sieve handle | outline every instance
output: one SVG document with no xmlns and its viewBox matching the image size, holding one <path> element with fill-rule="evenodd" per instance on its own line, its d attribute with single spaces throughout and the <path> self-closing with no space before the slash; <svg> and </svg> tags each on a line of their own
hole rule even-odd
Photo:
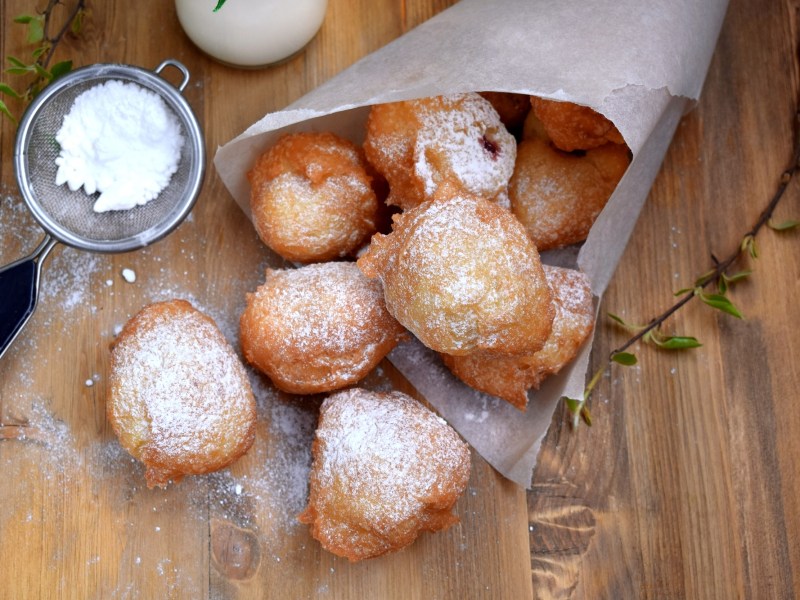
<svg viewBox="0 0 800 600">
<path fill-rule="evenodd" d="M 48 253 L 58 241 L 46 235 L 43 240 L 31 254 L 4 267 L 0 268 L 0 360 L 29 320 L 36 307 L 42 264 Z"/>
<path fill-rule="evenodd" d="M 190 77 L 189 69 L 179 61 L 172 59 L 167 59 L 160 64 L 154 71 L 155 73 L 160 75 L 163 70 L 168 66 L 174 67 L 182 73 L 183 79 L 177 90 L 181 92 L 185 89 L 188 84 Z"/>
</svg>

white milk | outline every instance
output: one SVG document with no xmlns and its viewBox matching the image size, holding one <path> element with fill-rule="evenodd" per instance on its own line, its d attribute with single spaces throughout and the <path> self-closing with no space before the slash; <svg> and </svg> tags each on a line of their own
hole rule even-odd
<svg viewBox="0 0 800 600">
<path fill-rule="evenodd" d="M 314 36 L 322 24 L 327 6 L 327 0 L 227 0 L 220 10 L 213 12 L 218 0 L 175 0 L 178 18 L 187 35 L 204 52 L 222 62 L 243 67 L 257 67 L 279 62 L 303 48 Z"/>
</svg>

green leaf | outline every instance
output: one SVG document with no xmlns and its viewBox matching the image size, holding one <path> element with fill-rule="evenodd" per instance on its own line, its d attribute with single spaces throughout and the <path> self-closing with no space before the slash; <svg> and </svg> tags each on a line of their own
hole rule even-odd
<svg viewBox="0 0 800 600">
<path fill-rule="evenodd" d="M 7 60 L 12 66 L 20 68 L 27 68 L 27 65 L 25 63 L 13 56 L 7 56 Z"/>
<path fill-rule="evenodd" d="M 694 287 L 702 287 L 711 277 L 715 275 L 717 269 L 711 269 L 697 278 L 694 284 Z"/>
<path fill-rule="evenodd" d="M 680 296 L 684 295 L 688 293 L 694 293 L 697 288 L 693 287 L 691 288 L 683 288 L 675 292 L 674 291 L 674 296 Z"/>
<path fill-rule="evenodd" d="M 740 247 L 742 251 L 747 252 L 753 259 L 758 258 L 758 253 L 756 244 L 755 239 L 753 235 L 746 235 L 743 239 Z"/>
<path fill-rule="evenodd" d="M 580 411 L 583 401 L 567 397 L 568 396 L 563 396 L 562 399 L 566 404 L 568 409 L 572 414 L 576 414 Z"/>
<path fill-rule="evenodd" d="M 617 315 L 609 312 L 607 316 L 617 323 L 625 329 L 632 332 L 638 332 L 645 327 L 638 325 L 630 323 L 624 320 L 624 319 Z"/>
<path fill-rule="evenodd" d="M 73 62 L 70 60 L 65 60 L 67 61 L 62 61 L 55 64 L 53 66 L 50 70 L 50 73 L 53 80 L 58 78 L 71 71 Z"/>
<path fill-rule="evenodd" d="M 86 12 L 84 9 L 80 9 L 75 15 L 70 25 L 70 29 L 73 35 L 79 36 L 83 30 L 85 20 Z"/>
<path fill-rule="evenodd" d="M 226 0 L 218 0 L 218 2 L 216 6 L 213 10 L 213 12 L 216 12 L 221 9 L 223 5 L 224 5 Z"/>
<path fill-rule="evenodd" d="M 17 99 L 21 98 L 20 94 L 8 85 L 4 83 L 0 82 L 0 93 L 10 96 Z"/>
<path fill-rule="evenodd" d="M 722 274 L 722 278 L 729 283 L 734 283 L 742 280 L 746 278 L 752 274 L 752 270 L 741 271 L 736 273 L 732 275 L 729 275 L 725 273 Z"/>
<path fill-rule="evenodd" d="M 718 285 L 720 293 L 724 295 L 727 292 L 729 285 L 743 280 L 750 276 L 753 272 L 750 270 L 745 270 L 729 275 L 725 273 L 721 273 Z"/>
<path fill-rule="evenodd" d="M 50 48 L 49 44 L 45 43 L 35 49 L 32 53 L 32 59 L 37 60 Z"/>
<path fill-rule="evenodd" d="M 14 17 L 13 21 L 16 23 L 23 24 L 27 24 L 34 20 L 36 17 L 32 15 L 23 14 L 15 17 Z"/>
<path fill-rule="evenodd" d="M 44 39 L 44 17 L 42 16 L 32 19 L 29 23 L 27 41 L 31 44 L 37 44 Z"/>
<path fill-rule="evenodd" d="M 635 355 L 625 352 L 616 352 L 611 356 L 611 360 L 625 366 L 631 366 L 636 365 L 638 361 Z"/>
<path fill-rule="evenodd" d="M 770 228 L 776 231 L 785 231 L 797 228 L 800 224 L 800 220 L 786 220 L 781 222 L 777 222 L 773 219 L 770 219 L 767 224 Z"/>
<path fill-rule="evenodd" d="M 578 400 L 564 396 L 561 399 L 565 402 L 569 411 L 572 415 L 572 427 L 577 428 L 581 419 L 589 426 L 592 426 L 592 417 L 586 404 L 585 400 Z"/>
<path fill-rule="evenodd" d="M 625 320 L 620 317 L 619 316 L 609 312 L 610 313 L 607 313 L 609 317 L 610 318 L 615 321 L 626 328 L 628 325 L 625 321 Z"/>
<path fill-rule="evenodd" d="M 7 116 L 12 122 L 16 123 L 16 120 L 10 111 L 5 103 L 1 100 L 0 101 L 0 114 L 3 114 Z"/>
<path fill-rule="evenodd" d="M 663 349 L 670 350 L 678 350 L 696 348 L 703 345 L 695 338 L 690 336 L 666 336 L 659 339 L 652 339 L 657 346 Z"/>
<path fill-rule="evenodd" d="M 701 294 L 698 295 L 704 303 L 711 307 L 741 319 L 744 318 L 742 314 L 728 298 L 720 294 Z"/>
<path fill-rule="evenodd" d="M 12 67 L 7 69 L 6 68 L 6 73 L 14 75 L 24 75 L 34 71 L 33 67 Z"/>
<path fill-rule="evenodd" d="M 38 63 L 34 63 L 33 68 L 37 75 L 42 78 L 49 80 L 53 78 L 50 72 L 49 72 L 40 65 Z"/>
</svg>

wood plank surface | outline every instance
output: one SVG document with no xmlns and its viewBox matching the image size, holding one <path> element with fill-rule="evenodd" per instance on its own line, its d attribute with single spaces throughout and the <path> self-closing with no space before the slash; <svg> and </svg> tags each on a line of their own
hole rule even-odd
<svg viewBox="0 0 800 600">
<path fill-rule="evenodd" d="M 695 302 L 667 322 L 666 331 L 697 336 L 703 347 L 677 354 L 637 346 L 638 366 L 613 368 L 590 403 L 595 425 L 575 435 L 556 414 L 542 453 L 528 501 L 531 524 L 531 553 L 535 596 L 546 598 L 648 598 L 669 599 L 796 598 L 800 587 L 800 557 L 798 496 L 800 453 L 800 418 L 793 405 L 800 376 L 800 343 L 795 332 L 800 322 L 800 235 L 764 231 L 758 238 L 759 259 L 742 261 L 738 268 L 754 270 L 750 280 L 735 286 L 730 295 L 747 319 L 740 321 Z M 732 0 L 699 105 L 683 119 L 625 254 L 604 299 L 601 312 L 618 313 L 633 322 L 646 322 L 673 303 L 672 294 L 712 267 L 711 254 L 721 259 L 735 249 L 775 190 L 781 173 L 790 163 L 798 86 L 798 4 L 786 1 Z M 596 365 L 627 337 L 608 321 L 600 324 L 592 358 Z M 800 188 L 794 181 L 777 212 L 779 220 L 800 216 Z"/>
<path fill-rule="evenodd" d="M 591 399 L 594 427 L 571 431 L 563 411 L 556 411 L 529 493 L 506 481 L 475 454 L 469 488 L 456 507 L 462 523 L 443 533 L 424 536 L 402 553 L 353 565 L 324 552 L 293 517 L 303 507 L 308 451 L 318 401 L 290 398 L 259 387 L 259 432 L 254 449 L 228 470 L 212 476 L 190 478 L 165 490 L 146 490 L 142 469 L 122 451 L 104 417 L 108 345 L 124 321 L 150 301 L 182 296 L 210 314 L 233 341 L 245 294 L 261 282 L 264 268 L 275 263 L 210 166 L 201 196 L 191 216 L 171 237 L 141 251 L 120 255 L 92 255 L 57 246 L 46 265 L 40 304 L 23 336 L 0 362 L 0 598 L 793 598 L 800 587 L 800 479 L 795 475 L 800 453 L 800 412 L 793 407 L 800 375 L 797 298 L 800 294 L 800 234 L 765 232 L 758 237 L 759 259 L 741 264 L 754 274 L 731 293 L 746 320 L 721 315 L 695 301 L 668 322 L 666 329 L 700 338 L 702 349 L 673 354 L 636 346 L 639 366 L 614 368 Z M 758 216 L 790 159 L 798 83 L 798 6 L 790 0 L 732 0 L 701 101 L 683 120 L 601 308 L 643 322 L 671 304 L 673 292 L 710 268 L 710 255 L 727 256 Z M 453 3 L 447 0 L 331 0 L 323 28 L 303 53 L 276 67 L 252 71 L 227 68 L 201 54 L 182 33 L 171 2 L 149 0 L 133 3 L 93 2 L 83 37 L 65 42 L 58 55 L 81 64 L 119 61 L 153 68 L 165 58 L 180 59 L 193 74 L 185 95 L 203 124 L 209 155 L 268 111 L 280 109 L 362 57 Z M 17 194 L 12 165 L 14 126 L 3 119 L 0 136 L 0 259 L 4 264 L 30 251 L 42 235 Z M 0 0 L 0 59 L 26 53 L 25 30 L 11 21 L 32 8 L 22 0 Z M 597 366 L 626 336 L 604 320 L 599 323 L 593 362 Z M 794 181 L 778 212 L 779 218 L 800 218 L 800 194 Z M 412 391 L 387 363 L 369 381 Z M 124 267 L 136 271 L 134 284 L 121 277 Z"/>
</svg>

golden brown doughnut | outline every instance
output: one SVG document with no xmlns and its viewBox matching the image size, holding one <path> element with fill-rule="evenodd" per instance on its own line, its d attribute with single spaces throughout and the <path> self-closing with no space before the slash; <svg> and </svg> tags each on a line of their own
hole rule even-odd
<svg viewBox="0 0 800 600">
<path fill-rule="evenodd" d="M 598 147 L 609 143 L 624 144 L 624 140 L 619 132 L 613 124 L 601 114 L 588 107 L 565 101 L 557 101 L 531 96 L 530 100 L 533 112 L 541 122 L 549 138 L 556 147 L 564 151 L 585 150 Z"/>
<path fill-rule="evenodd" d="M 594 324 L 594 310 L 591 290 L 586 276 L 580 271 L 544 265 L 545 274 L 553 296 L 555 315 L 552 332 L 545 345 L 540 351 L 528 356 L 488 356 L 484 354 L 457 356 L 441 355 L 444 363 L 457 377 L 472 387 L 505 400 L 521 410 L 525 410 L 528 400 L 528 389 L 537 389 L 545 378 L 558 372 L 575 357 L 579 349 L 591 334 Z"/>
<path fill-rule="evenodd" d="M 594 222 L 618 184 L 630 161 L 628 150 L 624 145 L 608 144 L 585 152 L 583 156 L 562 152 L 540 138 L 532 137 L 519 144 L 515 170 L 508 187 L 511 209 L 513 213 L 520 221 L 540 251 L 584 241 Z"/>
<path fill-rule="evenodd" d="M 480 92 L 480 95 L 490 102 L 498 114 L 505 127 L 511 132 L 517 132 L 522 126 L 531 108 L 530 96 L 523 94 L 504 92 Z"/>
<path fill-rule="evenodd" d="M 270 248 L 286 259 L 303 263 L 329 260 L 350 255 L 360 248 L 377 229 L 379 205 L 362 151 L 352 143 L 331 133 L 296 133 L 282 136 L 276 144 L 258 158 L 248 175 L 251 186 L 251 208 L 254 225 L 260 237 Z"/>
<path fill-rule="evenodd" d="M 372 106 L 368 117 L 364 150 L 368 160 L 386 179 L 390 188 L 388 203 L 408 209 L 440 194 L 460 191 L 493 199 L 503 192 L 513 171 L 516 142 L 508 132 L 491 104 L 476 93 L 449 95 Z"/>
<path fill-rule="evenodd" d="M 244 367 L 212 319 L 181 299 L 147 305 L 126 324 L 112 346 L 107 403 L 107 417 L 122 446 L 145 465 L 147 487 L 164 486 L 171 480 L 177 482 L 185 475 L 207 473 L 227 466 L 247 451 L 253 442 L 256 415 L 254 399 Z"/>
<path fill-rule="evenodd" d="M 437 532 L 459 521 L 451 511 L 466 487 L 470 472 L 470 451 L 450 426 L 414 399 L 399 392 L 377 393 L 361 389 L 349 389 L 330 396 L 322 404 L 317 431 L 313 444 L 308 506 L 299 516 L 300 521 L 310 526 L 312 536 L 328 551 L 355 561 L 379 556 L 408 546 L 424 531 Z"/>
<path fill-rule="evenodd" d="M 393 233 L 386 235 L 376 234 L 366 252 L 358 259 L 358 265 L 368 277 L 379 277 L 383 282 L 387 309 L 427 346 L 437 351 L 457 355 L 488 351 L 510 354 L 529 354 L 540 350 L 550 333 L 553 315 L 551 298 L 536 248 L 512 214 L 494 203 L 480 198 L 457 195 L 446 199 L 426 202 L 411 210 L 395 216 Z"/>
<path fill-rule="evenodd" d="M 246 360 L 265 373 L 279 389 L 290 393 L 307 394 L 330 391 L 355 383 L 368 374 L 402 337 L 405 331 L 386 309 L 380 282 L 366 279 L 353 262 L 332 262 L 309 265 L 296 269 L 267 271 L 266 280 L 255 292 L 247 295 L 247 306 L 240 319 L 241 344 Z"/>
</svg>

